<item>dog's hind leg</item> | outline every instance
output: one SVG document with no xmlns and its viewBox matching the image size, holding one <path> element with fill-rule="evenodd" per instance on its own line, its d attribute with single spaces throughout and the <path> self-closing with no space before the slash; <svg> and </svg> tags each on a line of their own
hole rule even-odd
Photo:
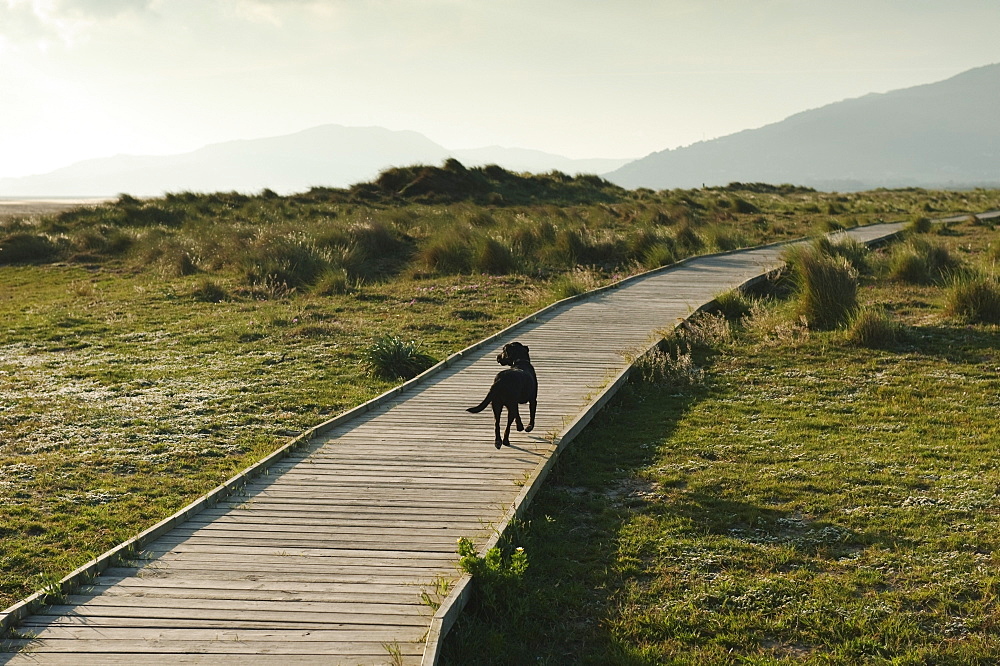
<svg viewBox="0 0 1000 666">
<path fill-rule="evenodd" d="M 536 411 L 537 401 L 529 401 L 529 423 L 525 430 L 530 433 L 533 429 L 535 424 L 535 417 Z"/>
<path fill-rule="evenodd" d="M 516 419 L 519 421 L 517 414 L 516 405 L 512 407 L 508 407 L 508 414 L 506 427 L 503 439 L 503 445 L 510 446 L 509 436 L 512 422 Z M 500 448 L 499 443 L 496 448 Z"/>
<path fill-rule="evenodd" d="M 492 405 L 495 418 L 495 448 L 500 449 L 503 443 L 500 432 L 500 422 L 503 406 L 498 402 L 496 402 Z M 509 423 L 508 425 L 508 432 L 509 430 Z"/>
</svg>

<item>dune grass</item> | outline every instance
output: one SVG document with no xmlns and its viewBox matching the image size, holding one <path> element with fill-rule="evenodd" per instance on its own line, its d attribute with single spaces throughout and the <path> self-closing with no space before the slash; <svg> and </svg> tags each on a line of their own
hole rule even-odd
<svg viewBox="0 0 1000 666">
<path fill-rule="evenodd" d="M 452 163 L 444 180 L 415 171 L 386 172 L 386 181 L 343 190 L 318 189 L 295 196 L 179 193 L 148 201 L 124 195 L 110 204 L 51 215 L 13 215 L 0 219 L 0 601 L 3 608 L 163 518 L 303 430 L 381 393 L 398 382 L 369 374 L 362 363 L 366 346 L 383 334 L 415 342 L 423 352 L 440 359 L 516 321 L 576 287 L 592 288 L 643 269 L 652 248 L 668 248 L 671 258 L 726 231 L 750 244 L 805 234 L 835 201 L 846 225 L 913 213 L 928 204 L 941 213 L 1000 207 L 1000 192 L 881 191 L 840 196 L 800 188 L 747 185 L 689 191 L 620 191 L 592 178 L 518 177 L 493 169 L 467 174 Z M 421 260 L 423 250 L 448 235 L 467 240 L 469 266 L 445 270 Z M 475 182 L 496 182 L 492 191 L 475 190 Z M 734 195 L 753 205 L 733 204 Z"/>
<path fill-rule="evenodd" d="M 795 303 L 777 301 L 730 331 L 694 349 L 694 360 L 706 374 L 702 383 L 652 381 L 630 385 L 567 450 L 522 522 L 510 531 L 501 548 L 521 547 L 530 564 L 515 589 L 520 602 L 508 616 L 489 614 L 474 602 L 446 640 L 446 664 L 905 664 L 987 664 L 1000 658 L 997 559 L 1000 527 L 997 523 L 1000 425 L 995 417 L 1000 384 L 996 374 L 1000 329 L 991 324 L 970 324 L 947 313 L 944 287 L 862 278 L 858 297 L 865 308 L 880 308 L 912 332 L 894 347 L 874 350 L 853 344 L 843 330 L 821 331 L 795 323 Z M 987 260 L 996 233 L 963 224 L 946 241 L 973 265 Z"/>
</svg>

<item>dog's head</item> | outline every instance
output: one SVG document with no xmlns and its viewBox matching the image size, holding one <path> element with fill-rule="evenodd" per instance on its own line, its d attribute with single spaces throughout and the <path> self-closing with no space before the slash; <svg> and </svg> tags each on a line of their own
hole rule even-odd
<svg viewBox="0 0 1000 666">
<path fill-rule="evenodd" d="M 512 366 L 518 361 L 530 361 L 529 356 L 529 347 L 518 342 L 512 342 L 504 345 L 497 357 L 497 362 L 502 365 Z"/>
</svg>

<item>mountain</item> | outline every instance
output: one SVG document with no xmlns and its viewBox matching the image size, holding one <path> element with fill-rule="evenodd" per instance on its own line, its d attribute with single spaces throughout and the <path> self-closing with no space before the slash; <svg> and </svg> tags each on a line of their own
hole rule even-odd
<svg viewBox="0 0 1000 666">
<path fill-rule="evenodd" d="M 515 171 L 549 171 L 556 169 L 570 173 L 595 173 L 617 168 L 629 160 L 574 160 L 537 151 L 497 147 L 452 151 L 415 132 L 389 130 L 377 127 L 351 127 L 324 125 L 290 135 L 213 144 L 189 153 L 166 156 L 118 156 L 84 161 L 41 175 L 0 179 L 0 197 L 91 196 L 113 196 L 124 192 L 138 197 L 184 191 L 228 191 L 257 192 L 265 188 L 281 193 L 304 191 L 313 186 L 343 187 L 373 179 L 381 171 L 389 167 L 417 164 L 438 164 L 452 156 L 469 166 L 496 164 Z"/>
<path fill-rule="evenodd" d="M 791 183 L 826 190 L 858 190 L 879 187 L 921 186 L 925 187 L 1000 186 L 1000 64 L 972 69 L 945 81 L 843 101 L 793 115 L 781 122 L 680 148 L 653 153 L 604 175 L 608 180 L 628 188 L 645 187 L 660 189 L 723 185 L 733 182 Z"/>
</svg>

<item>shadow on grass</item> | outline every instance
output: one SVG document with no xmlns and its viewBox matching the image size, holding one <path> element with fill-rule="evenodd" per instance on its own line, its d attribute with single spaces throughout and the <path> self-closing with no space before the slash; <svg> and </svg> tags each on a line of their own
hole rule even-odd
<svg viewBox="0 0 1000 666">
<path fill-rule="evenodd" d="M 856 533 L 837 525 L 731 498 L 731 492 L 703 488 L 665 497 L 670 491 L 645 479 L 642 471 L 660 458 L 662 443 L 670 439 L 683 415 L 708 393 L 700 387 L 679 396 L 662 387 L 628 386 L 562 457 L 527 514 L 524 523 L 511 528 L 504 548 L 525 547 L 530 567 L 499 612 L 477 592 L 445 641 L 442 664 L 615 664 L 630 666 L 658 664 L 662 655 L 644 648 L 626 635 L 653 629 L 619 626 L 621 592 L 629 585 L 641 584 L 658 567 L 665 548 L 684 548 L 685 536 L 672 546 L 662 540 L 662 525 L 671 525 L 691 539 L 727 539 L 733 548 L 777 547 L 782 550 L 781 566 L 794 569 L 816 559 L 842 558 L 882 539 L 881 535 Z"/>
</svg>

